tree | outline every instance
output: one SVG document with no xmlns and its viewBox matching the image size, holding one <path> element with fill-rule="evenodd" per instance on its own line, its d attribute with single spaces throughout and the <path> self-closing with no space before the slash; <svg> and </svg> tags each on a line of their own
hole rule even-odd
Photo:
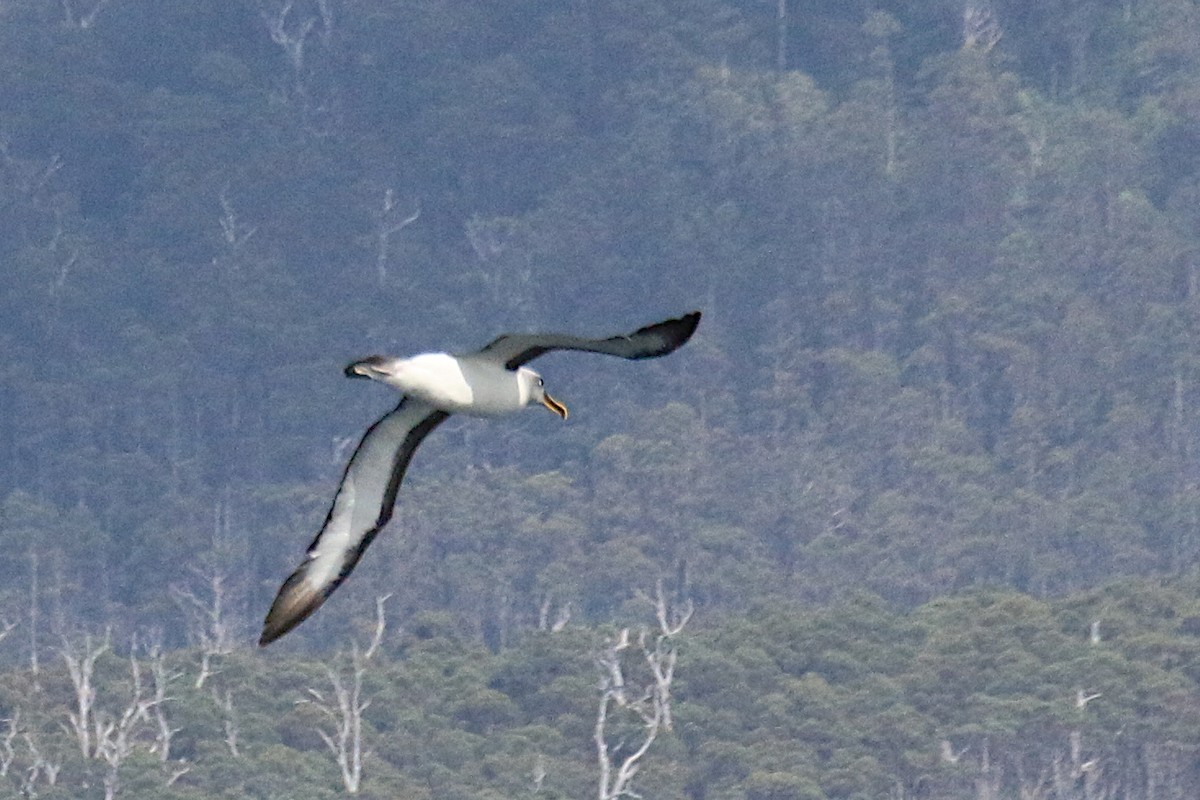
<svg viewBox="0 0 1200 800">
<path fill-rule="evenodd" d="M 332 732 L 320 727 L 318 733 L 337 763 L 344 787 L 349 794 L 357 794 L 361 785 L 363 760 L 369 751 L 364 751 L 363 736 L 363 714 L 370 705 L 370 700 L 362 697 L 363 680 L 369 663 L 379 649 L 386 626 L 384 606 L 390 595 L 376 597 L 375 626 L 370 640 L 365 649 L 361 649 L 357 641 L 352 642 L 350 658 L 350 677 L 348 682 L 331 667 L 327 667 L 327 675 L 332 688 L 332 699 L 327 699 L 323 693 L 311 688 L 307 691 L 312 699 L 302 702 L 310 702 L 334 724 Z"/>
<path fill-rule="evenodd" d="M 627 627 L 611 639 L 596 660 L 603 674 L 600 685 L 601 695 L 593 736 L 599 768 L 598 800 L 616 800 L 621 797 L 639 797 L 630 786 L 644 759 L 660 732 L 672 730 L 671 690 L 677 658 L 677 646 L 674 641 L 690 619 L 694 609 L 689 600 L 682 609 L 669 609 L 661 579 L 656 585 L 655 605 L 658 628 L 654 635 L 644 626 L 637 634 L 637 646 L 650 673 L 649 678 L 642 686 L 627 686 L 623 652 L 632 647 Z M 615 747 L 610 744 L 610 714 L 617 709 L 642 721 L 642 730 L 629 746 L 623 741 Z"/>
</svg>

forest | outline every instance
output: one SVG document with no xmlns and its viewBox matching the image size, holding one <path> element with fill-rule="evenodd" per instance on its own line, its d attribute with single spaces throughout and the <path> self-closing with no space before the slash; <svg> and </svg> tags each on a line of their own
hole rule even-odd
<svg viewBox="0 0 1200 800">
<path fill-rule="evenodd" d="M 1193 0 L 288 0 L 6 0 L 0 7 L 0 797 L 83 798 L 644 798 L 700 800 L 1187 800 L 1200 792 L 1200 4 Z M 396 402 L 386 388 L 343 378 L 344 364 L 373 353 L 471 350 L 510 330 L 612 335 L 698 308 L 705 314 L 695 338 L 671 357 L 637 364 L 571 353 L 537 361 L 549 390 L 572 409 L 569 422 L 533 412 L 495 421 L 450 418 L 417 451 L 391 523 L 326 607 L 275 646 L 253 646 L 267 605 L 322 523 L 346 460 L 364 429 Z"/>
</svg>

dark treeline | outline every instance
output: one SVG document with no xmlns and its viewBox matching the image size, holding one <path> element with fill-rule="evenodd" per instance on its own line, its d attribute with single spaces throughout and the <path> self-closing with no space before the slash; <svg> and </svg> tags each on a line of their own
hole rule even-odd
<svg viewBox="0 0 1200 800">
<path fill-rule="evenodd" d="M 632 787 L 644 796 L 673 800 L 1017 800 L 1179 800 L 1195 795 L 1199 713 L 1196 662 L 1200 613 L 1195 582 L 1169 589 L 1139 579 L 1049 603 L 1010 591 L 985 591 L 937 599 L 903 615 L 864 595 L 825 608 L 732 615 L 685 635 L 674 681 L 674 725 L 646 755 Z M 214 657 L 205 673 L 194 651 L 129 650 L 96 636 L 63 649 L 78 664 L 92 654 L 92 735 L 82 745 L 71 714 L 78 716 L 77 684 L 59 656 L 39 669 L 0 673 L 0 794 L 58 800 L 106 796 L 152 800 L 219 798 L 326 800 L 347 796 L 340 769 L 321 735 L 335 739 L 340 715 L 326 713 L 337 689 L 354 687 L 350 655 L 326 653 L 320 662 L 288 656 L 270 661 L 244 650 Z M 442 612 L 421 612 L 390 631 L 361 674 L 363 756 L 355 794 L 369 800 L 397 798 L 485 800 L 530 796 L 558 800 L 597 797 L 596 723 L 599 671 L 592 656 L 612 632 L 571 625 L 558 632 L 523 631 L 501 652 L 492 652 Z M 608 737 L 619 761 L 638 745 L 640 725 L 628 709 L 612 708 Z M 113 728 L 124 733 L 125 752 L 114 746 Z M 642 679 L 630 658 L 629 685 Z M 144 719 L 125 713 L 136 706 L 148 708 Z"/>
<path fill-rule="evenodd" d="M 476 347 L 506 329 L 621 330 L 697 306 L 707 311 L 699 339 L 670 361 L 635 366 L 577 357 L 544 363 L 551 385 L 579 411 L 565 427 L 540 419 L 447 425 L 422 450 L 398 519 L 342 603 L 399 590 L 408 609 L 447 608 L 498 642 L 551 601 L 602 621 L 658 576 L 671 575 L 709 611 L 784 600 L 828 601 L 850 583 L 907 607 L 972 584 L 1002 584 L 1039 595 L 1083 588 L 1117 574 L 1185 574 L 1197 562 L 1196 167 L 1195 81 L 1200 48 L 1180 33 L 1192 3 L 1085 4 L 1052 12 L 900 2 L 869 10 L 843 2 L 768 9 L 765 4 L 626 2 L 604 4 L 238 3 L 177 7 L 123 0 L 98 4 L 9 3 L 3 28 L 3 371 L 0 424 L 5 579 L 16 615 L 35 576 L 45 604 L 89 625 L 180 617 L 165 587 L 195 581 L 194 568 L 223 573 L 231 613 L 247 629 L 318 524 L 351 440 L 392 401 L 381 389 L 340 380 L 339 365 L 366 352 Z"/>
<path fill-rule="evenodd" d="M 344 589 L 281 648 L 323 654 L 386 593 L 398 626 L 429 611 L 492 658 L 562 618 L 584 628 L 632 619 L 655 581 L 696 604 L 699 628 L 871 595 L 897 620 L 977 587 L 1002 587 L 1027 604 L 1075 600 L 1115 580 L 1189 582 L 1200 559 L 1200 360 L 1200 41 L 1195 0 L 1081 0 L 1077 2 L 618 0 L 543 2 L 312 0 L 166 4 L 142 0 L 8 0 L 0 14 L 0 618 L 17 624 L 0 649 L 16 670 L 53 657 L 62 636 L 160 629 L 164 647 L 248 648 L 272 594 L 318 528 L 353 441 L 395 398 L 339 375 L 343 363 L 370 353 L 475 348 L 503 330 L 561 329 L 607 335 L 699 307 L 706 317 L 694 341 L 668 360 L 637 364 L 552 355 L 538 366 L 573 412 L 566 425 L 534 412 L 494 423 L 452 419 L 421 447 L 393 522 Z M 810 788 L 763 788 L 756 797 L 886 797 L 882 784 L 849 789 L 809 776 Z M 901 776 L 906 798 L 930 782 Z"/>
</svg>

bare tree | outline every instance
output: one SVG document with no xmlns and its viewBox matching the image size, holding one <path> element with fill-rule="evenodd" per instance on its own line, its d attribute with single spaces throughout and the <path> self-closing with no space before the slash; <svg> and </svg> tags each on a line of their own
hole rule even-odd
<svg viewBox="0 0 1200 800">
<path fill-rule="evenodd" d="M 221 238 L 229 255 L 236 257 L 248 240 L 254 236 L 257 231 L 257 226 L 246 224 L 240 221 L 229 195 L 229 190 L 227 185 L 220 193 L 218 197 L 222 211 L 219 221 L 221 228 Z"/>
<path fill-rule="evenodd" d="M 0 776 L 7 776 L 16 756 L 16 748 L 14 743 L 21 730 L 20 720 L 21 714 L 19 707 L 12 712 L 12 716 L 4 720 L 7 728 L 0 740 Z"/>
<path fill-rule="evenodd" d="M 787 70 L 788 63 L 788 31 L 789 25 L 787 0 L 777 0 L 776 9 L 776 69 L 780 74 Z"/>
<path fill-rule="evenodd" d="M 168 787 L 174 785 L 179 779 L 191 771 L 191 765 L 181 758 L 174 767 L 170 770 L 164 785 Z"/>
<path fill-rule="evenodd" d="M 671 730 L 672 724 L 670 691 L 677 657 L 675 640 L 692 616 L 694 608 L 689 599 L 682 609 L 670 609 L 660 579 L 656 586 L 655 607 L 659 630 L 653 634 L 644 627 L 637 635 L 637 645 L 649 673 L 649 680 L 640 686 L 631 688 L 627 683 L 624 653 L 632 647 L 628 628 L 614 637 L 596 659 L 602 673 L 600 687 L 601 695 L 593 736 L 600 770 L 598 800 L 615 800 L 621 797 L 639 797 L 630 786 L 640 767 L 640 763 L 662 730 Z M 607 729 L 612 711 L 622 709 L 641 722 L 640 742 L 630 750 L 610 747 Z"/>
<path fill-rule="evenodd" d="M 70 726 L 67 731 L 73 733 L 85 758 L 92 758 L 95 754 L 93 747 L 93 719 L 96 697 L 96 690 L 92 682 L 96 660 L 110 648 L 111 631 L 106 629 L 103 641 L 95 644 L 90 634 L 84 636 L 82 651 L 67 637 L 63 636 L 63 644 L 59 651 L 67 667 L 75 695 L 76 709 L 68 714 Z"/>
<path fill-rule="evenodd" d="M 572 613 L 572 604 L 568 602 L 559 607 L 553 622 L 550 621 L 550 612 L 552 608 L 553 597 L 551 593 L 547 592 L 539 609 L 538 622 L 538 630 L 556 633 L 564 629 L 571 619 Z"/>
<path fill-rule="evenodd" d="M 384 605 L 391 595 L 376 598 L 376 619 L 372 638 L 364 651 L 356 641 L 352 643 L 351 658 L 351 676 L 348 683 L 331 666 L 326 670 L 332 687 L 332 697 L 327 699 L 323 693 L 311 688 L 307 691 L 312 698 L 300 701 L 311 703 L 333 722 L 332 732 L 318 727 L 318 733 L 333 755 L 339 767 L 344 786 L 349 794 L 356 794 L 360 788 L 364 753 L 362 745 L 362 714 L 370 706 L 370 699 L 362 699 L 362 681 L 369 663 L 381 644 L 386 625 Z"/>
<path fill-rule="evenodd" d="M 147 648 L 153 685 L 153 696 L 150 701 L 149 708 L 153 713 L 156 730 L 155 742 L 150 751 L 156 754 L 164 765 L 170 760 L 171 743 L 174 735 L 181 729 L 171 727 L 166 716 L 166 701 L 171 698 L 167 694 L 170 684 L 184 675 L 182 671 L 168 668 L 165 661 L 160 637 L 154 637 Z"/>
<path fill-rule="evenodd" d="M 30 670 L 36 687 L 37 686 L 40 673 L 39 657 L 38 630 L 40 614 L 39 607 L 39 575 L 40 559 L 37 551 L 31 548 L 29 552 L 30 568 L 30 585 L 29 589 L 30 597 L 29 624 Z"/>
<path fill-rule="evenodd" d="M 536 758 L 531 775 L 532 779 L 532 790 L 535 795 L 540 792 L 544 781 L 547 775 L 545 759 L 544 755 L 539 753 Z"/>
<path fill-rule="evenodd" d="M 271 12 L 263 11 L 261 15 L 272 40 L 284 50 L 296 80 L 300 84 L 304 66 L 304 52 L 306 40 L 317 20 L 313 17 L 308 17 L 297 24 L 290 23 L 288 19 L 293 8 L 293 0 L 287 0 Z"/>
<path fill-rule="evenodd" d="M 518 218 L 509 216 L 485 217 L 474 215 L 464 224 L 466 238 L 483 266 L 479 274 L 495 308 L 503 309 L 512 314 L 528 317 L 536 305 L 535 288 L 533 280 L 534 268 L 526 242 L 528 238 L 528 225 Z"/>
<path fill-rule="evenodd" d="M 967 1 L 963 13 L 963 50 L 977 48 L 985 52 L 991 51 L 1003 36 L 1003 31 L 992 10 L 988 5 L 971 0 Z"/>
<path fill-rule="evenodd" d="M 225 655 L 233 651 L 232 625 L 227 613 L 227 577 L 225 569 L 221 565 L 214 563 L 206 567 L 192 567 L 191 572 L 203 588 L 199 594 L 190 588 L 173 584 L 168 591 L 187 618 L 188 637 L 200 650 L 201 665 L 195 684 L 196 689 L 202 688 L 207 679 L 213 675 L 212 660 L 215 656 Z"/>
<path fill-rule="evenodd" d="M 113 800 L 118 790 L 120 769 L 125 761 L 135 750 L 135 736 L 139 726 L 149 721 L 149 712 L 155 701 L 144 696 L 141 667 L 137 659 L 136 639 L 130 649 L 131 687 L 130 699 L 122 708 L 120 714 L 114 715 L 101 711 L 94 715 L 95 757 L 104 761 L 109 766 L 103 780 L 106 800 Z"/>
<path fill-rule="evenodd" d="M 0 643 L 17 627 L 17 623 L 6 620 L 0 620 Z"/>
<path fill-rule="evenodd" d="M 224 741 L 231 755 L 236 758 L 240 757 L 238 744 L 239 730 L 236 713 L 233 702 L 231 690 L 227 690 L 222 694 L 213 688 L 212 695 L 214 700 L 223 712 Z"/>
<path fill-rule="evenodd" d="M 63 764 L 62 757 L 56 758 L 42 753 L 41 749 L 30 732 L 24 731 L 22 736 L 30 755 L 30 763 L 22 784 L 22 790 L 23 796 L 34 797 L 34 787 L 40 779 L 44 777 L 47 785 L 56 786 L 58 776 Z"/>
<path fill-rule="evenodd" d="M 1104 786 L 1102 764 L 1099 758 L 1084 758 L 1081 732 L 1076 730 L 1070 732 L 1068 739 L 1069 743 L 1066 758 L 1060 752 L 1053 757 L 1051 765 L 1052 784 L 1057 798 L 1087 800 L 1107 800 L 1109 790 Z"/>
<path fill-rule="evenodd" d="M 81 9 L 76 9 L 75 4 L 72 0 L 60 0 L 64 13 L 64 22 L 69 27 L 86 30 L 94 26 L 97 16 L 104 7 L 108 5 L 109 0 L 96 0 L 91 4 L 91 8 L 85 11 Z"/>
<path fill-rule="evenodd" d="M 332 41 L 335 25 L 335 20 L 333 12 L 331 0 L 316 0 L 319 12 L 321 16 L 322 24 L 320 35 L 324 44 L 328 47 Z"/>
<path fill-rule="evenodd" d="M 376 246 L 376 270 L 378 283 L 382 287 L 386 284 L 391 237 L 418 220 L 421 213 L 420 204 L 415 204 L 412 212 L 401 211 L 393 189 L 389 188 L 384 191 L 383 201 L 380 208 L 375 214 L 376 220 L 375 240 Z"/>
</svg>

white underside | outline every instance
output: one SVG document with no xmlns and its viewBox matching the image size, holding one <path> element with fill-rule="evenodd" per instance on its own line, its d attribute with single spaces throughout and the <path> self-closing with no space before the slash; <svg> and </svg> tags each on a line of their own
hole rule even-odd
<svg viewBox="0 0 1200 800">
<path fill-rule="evenodd" d="M 394 374 L 386 381 L 407 395 L 420 400 L 435 408 L 450 412 L 470 412 L 474 399 L 474 394 L 459 365 L 457 359 L 445 353 L 426 353 L 398 360 Z"/>
<path fill-rule="evenodd" d="M 309 552 L 304 579 L 312 588 L 319 589 L 331 584 L 343 569 L 349 552 L 359 547 L 365 534 L 376 526 L 397 451 L 411 430 L 432 411 L 431 407 L 412 401 L 382 418 L 368 433 L 351 459 L 342 482 L 335 496 L 329 518 L 314 547 Z"/>
</svg>

